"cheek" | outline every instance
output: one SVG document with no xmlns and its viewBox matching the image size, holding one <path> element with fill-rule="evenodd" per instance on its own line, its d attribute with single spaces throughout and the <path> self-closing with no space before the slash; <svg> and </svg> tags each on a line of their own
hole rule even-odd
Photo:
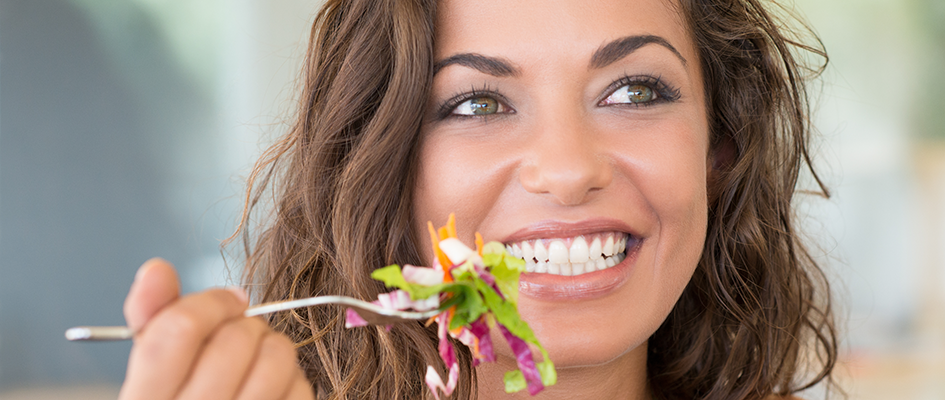
<svg viewBox="0 0 945 400">
<path fill-rule="evenodd" d="M 706 167 L 704 146 L 689 140 L 682 140 L 671 152 L 660 153 L 652 165 L 660 167 L 650 169 L 651 178 L 646 180 L 644 189 L 648 192 L 647 197 L 659 220 L 660 236 L 669 237 L 677 237 L 684 240 L 680 245 L 687 242 L 692 247 L 701 249 L 702 241 L 697 239 L 704 235 L 707 216 Z"/>
<path fill-rule="evenodd" d="M 417 238 L 421 238 L 420 247 L 424 262 L 433 259 L 432 249 L 423 239 L 429 237 L 428 228 L 428 222 L 432 222 L 435 226 L 442 226 L 441 220 L 444 210 L 451 208 L 447 204 L 451 203 L 451 199 L 445 195 L 454 192 L 443 186 L 443 168 L 438 168 L 437 165 L 443 165 L 437 157 L 438 153 L 430 149 L 429 143 L 425 141 L 421 148 L 415 188 L 412 195 L 413 225 Z"/>
<path fill-rule="evenodd" d="M 658 131 L 661 135 L 660 140 L 645 145 L 635 172 L 640 175 L 634 180 L 656 220 L 655 231 L 651 237 L 656 239 L 654 252 L 656 265 L 664 266 L 657 269 L 656 278 L 676 283 L 670 289 L 670 295 L 681 292 L 695 267 L 703 249 L 707 223 L 707 196 L 706 163 L 708 141 L 707 128 L 700 124 L 673 123 Z"/>
<path fill-rule="evenodd" d="M 651 287 L 658 288 L 653 299 L 655 322 L 657 328 L 672 309 L 690 280 L 703 252 L 707 225 L 706 164 L 706 142 L 699 139 L 699 135 L 681 135 L 675 146 L 667 146 L 674 151 L 661 154 L 656 164 L 661 166 L 659 170 L 652 170 L 652 178 L 646 181 L 649 202 L 658 219 L 658 229 L 651 255 L 652 274 L 649 278 Z"/>
<path fill-rule="evenodd" d="M 466 243 L 473 243 L 475 233 L 500 196 L 505 185 L 503 162 L 491 151 L 489 144 L 466 140 L 457 135 L 443 134 L 425 135 L 421 146 L 418 173 L 413 196 L 413 224 L 419 238 L 428 238 L 428 220 L 436 227 L 443 226 L 451 213 L 456 215 L 457 236 Z M 424 260 L 432 260 L 432 249 L 422 244 Z"/>
<path fill-rule="evenodd" d="M 642 124 L 632 131 L 612 132 L 613 155 L 618 173 L 622 174 L 623 189 L 629 197 L 641 198 L 642 206 L 655 220 L 653 227 L 660 232 L 650 232 L 650 235 L 663 236 L 672 232 L 674 237 L 681 230 L 704 230 L 707 208 L 706 164 L 708 144 L 707 126 L 698 119 L 663 121 L 651 124 Z"/>
</svg>

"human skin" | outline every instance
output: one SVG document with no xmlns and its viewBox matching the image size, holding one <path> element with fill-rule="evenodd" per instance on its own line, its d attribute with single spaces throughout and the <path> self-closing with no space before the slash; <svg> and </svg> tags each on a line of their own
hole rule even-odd
<svg viewBox="0 0 945 400">
<path fill-rule="evenodd" d="M 707 186 L 712 166 L 700 63 L 688 30 L 671 3 L 664 0 L 604 0 L 600 1 L 536 0 L 477 2 L 448 0 L 438 3 L 435 55 L 438 66 L 422 132 L 419 175 L 413 198 L 417 234 L 426 233 L 426 220 L 440 226 L 451 212 L 456 214 L 459 238 L 471 244 L 475 231 L 487 239 L 511 244 L 525 241 L 563 239 L 566 244 L 581 234 L 590 237 L 622 232 L 639 242 L 619 265 L 578 276 L 524 273 L 518 307 L 558 367 L 558 384 L 545 389 L 542 398 L 649 398 L 646 380 L 646 342 L 668 315 L 692 275 L 702 251 L 707 225 Z M 480 399 L 503 397 L 502 372 L 517 368 L 509 347 L 498 346 L 498 362 L 478 367 Z M 593 55 L 610 42 L 634 36 L 660 36 L 666 43 L 649 42 L 605 64 L 592 62 Z M 626 77 L 645 76 L 644 83 L 659 94 L 635 104 L 619 103 L 630 99 L 613 84 Z M 469 100 L 494 107 L 477 116 L 456 115 L 471 112 Z M 490 69 L 484 59 L 461 55 L 476 54 L 504 67 Z M 671 87 L 661 89 L 656 80 Z"/>
<path fill-rule="evenodd" d="M 232 399 L 259 400 L 270 399 L 301 400 L 314 398 L 311 386 L 297 365 L 294 345 L 287 337 L 273 332 L 261 318 L 241 316 L 247 307 L 247 296 L 239 289 L 228 290 L 216 289 L 181 297 L 179 279 L 171 264 L 161 259 L 148 260 L 139 270 L 124 305 L 124 314 L 129 327 L 136 332 L 125 379 L 118 399 Z"/>
</svg>

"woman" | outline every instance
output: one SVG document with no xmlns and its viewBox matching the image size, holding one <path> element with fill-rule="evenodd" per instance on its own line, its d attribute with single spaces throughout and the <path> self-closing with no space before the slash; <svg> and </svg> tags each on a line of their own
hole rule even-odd
<svg viewBox="0 0 945 400">
<path fill-rule="evenodd" d="M 829 377 L 836 358 L 836 341 L 823 274 L 798 240 L 790 205 L 799 168 L 807 158 L 806 99 L 800 65 L 792 57 L 793 44 L 758 0 L 641 0 L 476 2 L 470 1 L 329 1 L 316 20 L 306 62 L 299 116 L 293 130 L 265 156 L 257 168 L 242 226 L 247 251 L 247 285 L 258 302 L 336 293 L 370 300 L 386 289 L 368 276 L 373 269 L 395 262 L 428 265 L 433 256 L 424 239 L 427 220 L 440 225 L 455 211 L 460 238 L 471 243 L 474 232 L 518 248 L 532 273 L 523 275 L 519 308 L 558 367 L 558 383 L 541 394 L 544 398 L 614 398 L 757 399 L 789 395 Z M 122 398 L 415 398 L 432 396 L 423 383 L 424 365 L 438 365 L 435 328 L 414 324 L 346 330 L 339 309 L 314 308 L 272 316 L 268 322 L 240 316 L 247 296 L 218 289 L 179 298 L 173 269 L 158 259 L 143 266 L 126 302 L 126 318 L 137 333 Z M 472 368 L 468 351 L 460 351 L 461 379 L 453 398 L 503 398 L 501 373 L 514 368 L 515 356 L 499 347 L 498 361 Z M 249 234 L 250 212 L 264 193 L 275 193 L 275 211 L 256 238 Z M 600 268 L 583 260 L 610 259 Z M 604 250 L 608 240 L 617 242 L 617 250 Z"/>
</svg>

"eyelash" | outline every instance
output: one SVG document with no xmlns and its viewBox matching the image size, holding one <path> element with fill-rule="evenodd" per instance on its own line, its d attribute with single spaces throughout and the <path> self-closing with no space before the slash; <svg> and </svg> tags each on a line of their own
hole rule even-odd
<svg viewBox="0 0 945 400">
<path fill-rule="evenodd" d="M 676 102 L 680 97 L 679 89 L 662 80 L 659 76 L 640 75 L 632 76 L 627 75 L 614 82 L 605 90 L 605 94 L 597 102 L 598 106 L 647 107 L 666 102 Z M 449 118 L 488 118 L 496 116 L 496 114 L 480 115 L 462 115 L 453 113 L 458 106 L 467 101 L 479 98 L 492 98 L 514 113 L 514 109 L 508 106 L 508 101 L 505 96 L 486 86 L 479 88 L 473 88 L 468 91 L 459 93 L 446 100 L 436 113 L 436 120 L 443 120 Z M 608 105 L 600 104 L 612 95 L 620 88 L 634 85 L 644 85 L 650 87 L 658 96 L 655 100 L 644 103 L 623 103 Z"/>
<path fill-rule="evenodd" d="M 470 100 L 480 98 L 492 98 L 502 105 L 510 110 L 512 114 L 515 110 L 507 105 L 509 102 L 506 97 L 494 90 L 486 86 L 479 88 L 474 87 L 468 91 L 459 93 L 446 100 L 436 113 L 437 120 L 443 120 L 449 118 L 490 118 L 497 114 L 479 115 L 469 115 L 453 114 L 456 108 L 463 103 Z"/>
<path fill-rule="evenodd" d="M 627 75 L 614 82 L 605 90 L 605 94 L 599 99 L 597 105 L 602 106 L 641 107 L 647 107 L 663 103 L 678 101 L 681 96 L 679 89 L 662 80 L 661 76 L 639 75 L 631 76 Z M 633 86 L 636 85 L 643 85 L 648 87 L 656 93 L 658 97 L 651 101 L 644 103 L 622 103 L 607 105 L 601 104 L 619 89 L 626 86 Z"/>
</svg>

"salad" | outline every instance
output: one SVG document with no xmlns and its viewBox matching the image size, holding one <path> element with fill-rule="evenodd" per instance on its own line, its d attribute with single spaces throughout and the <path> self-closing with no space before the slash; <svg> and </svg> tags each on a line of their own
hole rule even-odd
<svg viewBox="0 0 945 400">
<path fill-rule="evenodd" d="M 505 391 L 511 393 L 526 389 L 532 396 L 557 381 L 554 365 L 526 322 L 521 319 L 517 309 L 519 277 L 524 270 L 525 261 L 506 252 L 506 248 L 499 242 L 483 243 L 481 235 L 476 233 L 476 250 L 471 249 L 456 238 L 455 217 L 451 213 L 447 225 L 437 230 L 428 222 L 435 257 L 431 267 L 389 265 L 374 271 L 371 276 L 396 290 L 379 295 L 374 303 L 389 309 L 423 311 L 438 309 L 444 311 L 431 319 L 438 325 L 439 355 L 449 370 L 446 384 L 434 367 L 428 365 L 425 380 L 435 398 L 439 399 L 438 389 L 448 396 L 454 391 L 458 380 L 459 368 L 454 348 L 448 337 L 452 337 L 469 348 L 473 356 L 473 366 L 495 360 L 490 332 L 497 328 L 515 354 L 518 369 L 506 372 L 504 376 Z M 346 313 L 346 328 L 368 325 L 354 310 L 349 308 Z M 539 349 L 543 361 L 535 362 L 529 343 Z"/>
</svg>

